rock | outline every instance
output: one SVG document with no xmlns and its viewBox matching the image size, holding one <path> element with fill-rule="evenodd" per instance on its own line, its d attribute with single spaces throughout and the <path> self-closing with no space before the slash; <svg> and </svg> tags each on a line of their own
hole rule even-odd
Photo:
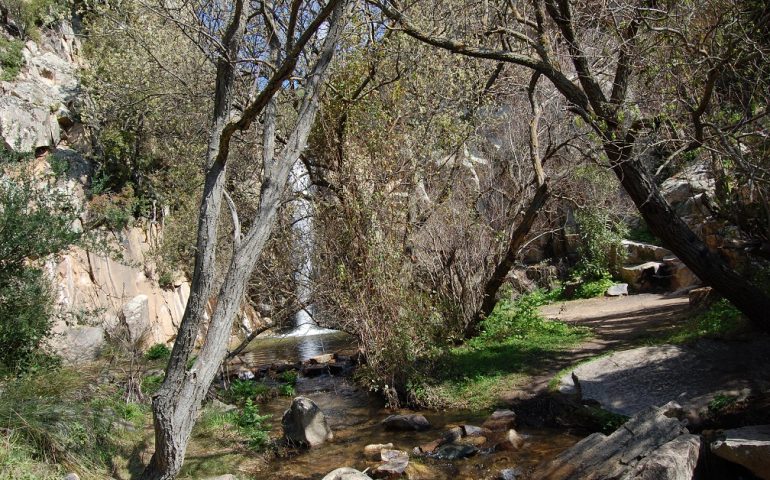
<svg viewBox="0 0 770 480">
<path fill-rule="evenodd" d="M 628 295 L 628 283 L 621 283 L 619 284 L 614 284 L 608 288 L 604 295 L 608 296 L 613 297 L 619 296 Z"/>
<path fill-rule="evenodd" d="M 664 258 L 664 263 L 670 276 L 670 290 L 675 291 L 702 284 L 701 283 L 700 279 L 679 259 L 674 255 Z"/>
<path fill-rule="evenodd" d="M 294 446 L 303 446 L 314 447 L 332 439 L 333 434 L 322 411 L 313 401 L 305 397 L 297 397 L 293 401 L 289 409 L 287 409 L 282 418 L 282 425 L 286 442 Z"/>
<path fill-rule="evenodd" d="M 420 463 L 410 462 L 405 472 L 405 477 L 409 480 L 433 480 L 446 478 L 441 473 L 436 471 L 432 466 Z"/>
<path fill-rule="evenodd" d="M 213 477 L 208 477 L 203 480 L 237 480 L 237 476 L 230 474 L 224 474 L 226 475 L 221 475 Z"/>
<path fill-rule="evenodd" d="M 324 476 L 322 480 L 373 480 L 369 476 L 359 471 L 349 467 L 342 467 L 335 470 Z"/>
<path fill-rule="evenodd" d="M 80 476 L 75 473 L 68 473 L 68 474 L 64 476 L 62 480 L 80 480 Z"/>
<path fill-rule="evenodd" d="M 416 454 L 425 453 L 432 453 L 443 444 L 448 443 L 445 439 L 439 439 L 428 443 L 415 448 Z"/>
<path fill-rule="evenodd" d="M 516 419 L 516 415 L 514 411 L 505 409 L 507 410 L 496 410 L 482 425 L 482 427 L 492 431 L 501 431 L 510 429 L 515 427 Z"/>
<path fill-rule="evenodd" d="M 653 261 L 661 261 L 667 256 L 672 255 L 672 252 L 662 247 L 646 243 L 627 240 L 622 240 L 622 246 L 625 250 L 626 253 L 624 262 L 628 264 L 638 264 Z"/>
<path fill-rule="evenodd" d="M 384 478 L 388 479 L 401 477 L 405 472 L 409 464 L 409 455 L 405 452 L 399 450 L 383 449 L 381 452 L 381 457 L 384 463 L 373 470 L 372 475 L 376 478 Z"/>
<path fill-rule="evenodd" d="M 328 365 L 318 364 L 313 364 L 311 365 L 307 365 L 302 369 L 302 373 L 305 377 L 309 377 L 309 378 L 321 376 L 329 373 Z"/>
<path fill-rule="evenodd" d="M 633 417 L 609 436 L 598 433 L 590 435 L 548 462 L 542 463 L 536 467 L 530 478 L 554 480 L 591 478 L 600 479 L 619 479 L 631 474 L 638 465 L 662 446 L 688 432 L 680 420 L 668 416 L 674 409 L 668 404 L 665 408 L 648 408 Z M 685 450 L 678 444 L 667 450 L 680 452 Z"/>
<path fill-rule="evenodd" d="M 699 436 L 687 434 L 679 437 L 663 445 L 638 463 L 632 474 L 627 479 L 632 480 L 691 480 L 694 476 L 695 471 L 700 456 L 701 446 L 701 440 Z"/>
<path fill-rule="evenodd" d="M 519 435 L 514 429 L 509 429 L 506 433 L 503 441 L 496 446 L 497 450 L 508 450 L 515 451 L 520 450 L 524 443 L 524 438 Z"/>
<path fill-rule="evenodd" d="M 500 471 L 497 476 L 497 480 L 516 480 L 521 473 L 521 469 L 516 468 L 516 469 L 511 468 L 505 469 Z"/>
<path fill-rule="evenodd" d="M 487 438 L 483 436 L 476 435 L 465 437 L 457 441 L 457 443 L 463 445 L 467 445 L 479 447 L 487 442 Z"/>
<path fill-rule="evenodd" d="M 661 270 L 664 264 L 657 261 L 651 261 L 636 265 L 625 265 L 620 268 L 620 276 L 622 280 L 637 290 L 647 290 L 661 282 L 658 279 L 663 272 Z"/>
<path fill-rule="evenodd" d="M 744 466 L 761 479 L 770 480 L 770 425 L 757 425 L 723 431 L 723 439 L 715 441 L 710 446 L 712 453 L 728 461 Z"/>
<path fill-rule="evenodd" d="M 311 364 L 325 364 L 330 363 L 334 361 L 334 354 L 321 354 L 323 355 L 318 355 L 311 358 L 307 361 Z"/>
<path fill-rule="evenodd" d="M 51 347 L 66 363 L 84 363 L 92 361 L 96 359 L 104 346 L 106 341 L 106 337 L 104 329 L 98 326 L 77 326 L 70 328 L 65 328 L 54 335 L 50 342 Z"/>
<path fill-rule="evenodd" d="M 464 436 L 482 436 L 487 435 L 492 432 L 490 429 L 486 428 L 469 425 L 462 425 L 461 427 Z"/>
<path fill-rule="evenodd" d="M 455 460 L 469 457 L 478 453 L 478 448 L 468 445 L 449 444 L 441 447 L 434 454 L 435 457 L 443 460 Z"/>
<path fill-rule="evenodd" d="M 386 449 L 393 449 L 393 443 L 389 443 L 387 444 L 371 444 L 364 447 L 364 455 L 367 460 L 376 461 L 382 460 L 381 455 L 381 450 Z"/>
<path fill-rule="evenodd" d="M 716 300 L 718 296 L 711 287 L 701 287 L 692 289 L 688 294 L 689 305 L 693 309 L 698 309 L 707 308 L 709 304 Z"/>
<path fill-rule="evenodd" d="M 234 405 L 227 404 L 216 399 L 214 399 L 211 404 L 211 408 L 215 409 L 223 413 L 229 412 L 237 409 L 238 408 Z"/>
<path fill-rule="evenodd" d="M 123 305 L 122 314 L 123 321 L 127 329 L 129 341 L 133 344 L 138 344 L 150 327 L 149 310 L 148 296 L 144 294 L 139 294 Z"/>
<path fill-rule="evenodd" d="M 409 414 L 407 415 L 391 415 L 384 419 L 381 423 L 385 428 L 387 430 L 410 431 L 421 431 L 429 429 L 431 425 L 427 419 L 423 415 L 417 414 Z"/>
</svg>

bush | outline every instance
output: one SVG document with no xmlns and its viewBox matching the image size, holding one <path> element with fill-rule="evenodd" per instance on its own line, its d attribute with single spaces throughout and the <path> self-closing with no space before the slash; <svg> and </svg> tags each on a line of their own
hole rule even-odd
<svg viewBox="0 0 770 480">
<path fill-rule="evenodd" d="M 2 75 L 0 78 L 4 81 L 11 81 L 15 79 L 24 63 L 24 60 L 22 54 L 23 42 L 16 40 L 10 40 L 0 37 L 0 64 L 2 67 Z"/>
<path fill-rule="evenodd" d="M 63 0 L 4 0 L 4 4 L 8 10 L 9 15 L 19 29 L 22 36 L 26 39 L 31 39 L 35 41 L 40 41 L 40 34 L 39 27 L 44 27 L 52 24 L 61 19 L 68 9 L 68 2 Z"/>
<path fill-rule="evenodd" d="M 614 221 L 606 210 L 600 209 L 582 209 L 577 212 L 576 218 L 579 225 L 581 241 L 578 250 L 579 258 L 576 268 L 577 275 L 589 281 L 602 279 L 610 276 L 610 272 L 614 271 L 622 259 L 619 255 L 622 251 L 621 242 L 628 231 L 622 223 Z"/>
<path fill-rule="evenodd" d="M 149 348 L 145 354 L 145 358 L 148 360 L 166 360 L 170 357 L 171 351 L 164 343 L 158 343 L 153 345 Z"/>
<path fill-rule="evenodd" d="M 247 399 L 243 408 L 240 413 L 236 416 L 235 422 L 242 434 L 248 438 L 249 447 L 255 450 L 262 450 L 269 442 L 269 436 L 270 426 L 264 422 L 270 419 L 270 415 L 260 415 L 257 406 L 253 403 L 251 399 Z"/>
<path fill-rule="evenodd" d="M 157 392 L 160 388 L 163 382 L 165 377 L 162 375 L 150 375 L 143 378 L 141 386 L 141 390 L 143 394 L 148 395 L 152 395 Z"/>
</svg>

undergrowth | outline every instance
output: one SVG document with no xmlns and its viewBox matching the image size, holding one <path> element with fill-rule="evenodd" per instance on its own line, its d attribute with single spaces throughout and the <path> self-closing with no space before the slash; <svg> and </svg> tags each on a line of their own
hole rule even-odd
<svg viewBox="0 0 770 480">
<path fill-rule="evenodd" d="M 726 299 L 721 299 L 710 306 L 706 311 L 696 315 L 685 322 L 671 334 L 662 338 L 651 340 L 652 343 L 670 343 L 679 344 L 692 342 L 700 338 L 719 338 L 728 337 L 749 330 L 749 323 L 739 310 Z"/>
<path fill-rule="evenodd" d="M 537 374 L 558 351 L 584 340 L 590 331 L 582 327 L 573 327 L 561 322 L 545 320 L 539 313 L 538 307 L 548 302 L 549 294 L 537 292 L 511 301 L 506 300 L 499 302 L 492 314 L 482 323 L 482 333 L 459 347 L 453 348 L 433 360 L 431 364 L 441 366 L 412 380 L 408 387 L 412 402 L 419 405 L 434 408 L 464 408 L 478 410 L 494 407 L 500 400 L 501 395 L 523 383 L 532 375 Z"/>
</svg>

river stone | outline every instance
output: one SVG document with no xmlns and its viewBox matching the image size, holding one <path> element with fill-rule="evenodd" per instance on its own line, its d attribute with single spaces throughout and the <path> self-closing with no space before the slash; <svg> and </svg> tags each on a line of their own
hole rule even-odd
<svg viewBox="0 0 770 480">
<path fill-rule="evenodd" d="M 761 479 L 770 480 L 770 425 L 757 425 L 723 431 L 724 439 L 713 442 L 710 447 L 713 454 L 729 461 L 744 466 Z"/>
<path fill-rule="evenodd" d="M 388 443 L 386 444 L 372 444 L 364 446 L 364 455 L 368 460 L 375 461 L 381 461 L 381 451 L 384 449 L 393 449 L 393 443 Z"/>
<path fill-rule="evenodd" d="M 435 452 L 435 457 L 444 460 L 455 460 L 469 457 L 474 455 L 478 452 L 478 448 L 468 445 L 449 444 L 441 447 Z"/>
<path fill-rule="evenodd" d="M 371 474 L 376 478 L 398 478 L 402 476 L 406 470 L 409 464 L 409 455 L 405 452 L 399 450 L 385 449 L 381 449 L 381 458 L 384 463 L 375 469 Z"/>
<path fill-rule="evenodd" d="M 471 425 L 462 425 L 462 429 L 464 436 L 484 436 L 490 434 L 491 430 L 484 428 Z"/>
<path fill-rule="evenodd" d="M 413 431 L 421 431 L 429 429 L 431 425 L 427 419 L 423 415 L 417 414 L 409 414 L 407 415 L 390 415 L 381 422 L 386 430 Z"/>
<path fill-rule="evenodd" d="M 524 438 L 519 435 L 514 429 L 509 429 L 506 433 L 503 441 L 497 445 L 497 450 L 511 450 L 515 451 L 521 449 L 524 443 Z"/>
<path fill-rule="evenodd" d="M 694 476 L 701 450 L 701 439 L 698 435 L 685 434 L 663 445 L 641 461 L 627 480 L 691 480 Z"/>
<path fill-rule="evenodd" d="M 509 468 L 500 471 L 497 476 L 497 480 L 516 480 L 521 473 L 521 469 L 517 468 Z"/>
<path fill-rule="evenodd" d="M 286 442 L 294 446 L 305 446 L 314 447 L 332 439 L 333 434 L 322 411 L 313 401 L 305 397 L 297 397 L 293 401 L 289 409 L 287 409 L 282 418 L 282 425 Z"/>
<path fill-rule="evenodd" d="M 516 415 L 514 411 L 506 409 L 504 410 L 496 410 L 482 425 L 482 427 L 493 431 L 503 431 L 515 427 L 516 419 Z"/>
<path fill-rule="evenodd" d="M 373 480 L 369 476 L 359 471 L 349 467 L 342 467 L 335 470 L 324 476 L 322 480 Z"/>
</svg>

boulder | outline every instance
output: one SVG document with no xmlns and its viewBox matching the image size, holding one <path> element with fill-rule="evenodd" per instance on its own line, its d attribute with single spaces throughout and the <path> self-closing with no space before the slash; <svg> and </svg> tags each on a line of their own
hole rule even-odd
<svg viewBox="0 0 770 480">
<path fill-rule="evenodd" d="M 542 463 L 536 467 L 530 478 L 554 480 L 571 479 L 620 479 L 632 474 L 636 468 L 661 447 L 687 433 L 682 421 L 672 415 L 681 412 L 681 407 L 672 402 L 660 408 L 649 407 L 633 417 L 608 437 L 600 433 L 595 433 L 585 438 L 550 461 Z M 686 459 L 671 460 L 672 464 L 681 465 L 688 463 L 691 453 L 686 443 L 675 445 L 664 450 L 665 454 L 671 453 L 686 454 Z M 654 471 L 651 463 L 648 471 Z M 690 442 L 687 438 L 682 442 Z"/>
<path fill-rule="evenodd" d="M 521 474 L 521 470 L 517 468 L 516 469 L 512 468 L 507 468 L 509 469 L 504 469 L 499 472 L 495 480 L 516 480 Z"/>
<path fill-rule="evenodd" d="M 515 429 L 509 429 L 506 433 L 502 442 L 501 442 L 495 447 L 499 450 L 506 450 L 515 451 L 520 450 L 523 445 L 525 441 L 523 437 L 517 433 Z"/>
<path fill-rule="evenodd" d="M 62 480 L 80 480 L 80 476 L 75 473 L 68 473 L 68 474 L 64 476 Z"/>
<path fill-rule="evenodd" d="M 334 470 L 325 476 L 324 476 L 322 480 L 373 480 L 369 476 L 359 471 L 349 467 L 343 467 Z"/>
<path fill-rule="evenodd" d="M 492 431 L 504 431 L 515 427 L 516 419 L 516 414 L 511 410 L 504 409 L 506 410 L 496 410 L 482 425 L 482 427 Z"/>
<path fill-rule="evenodd" d="M 334 361 L 334 354 L 321 354 L 323 355 L 318 355 L 311 358 L 307 361 L 311 364 L 325 364 L 330 363 Z"/>
<path fill-rule="evenodd" d="M 409 464 L 409 455 L 405 452 L 399 450 L 383 449 L 381 451 L 382 464 L 372 471 L 373 478 L 383 478 L 387 479 L 396 478 L 403 476 Z"/>
<path fill-rule="evenodd" d="M 434 456 L 439 459 L 446 460 L 455 460 L 469 457 L 475 455 L 479 450 L 475 446 L 454 444 L 448 444 L 441 447 L 435 452 Z"/>
<path fill-rule="evenodd" d="M 675 291 L 702 284 L 700 280 L 678 257 L 672 255 L 667 257 L 663 260 L 670 278 L 670 290 Z"/>
<path fill-rule="evenodd" d="M 122 318 L 127 330 L 129 341 L 133 344 L 138 344 L 144 335 L 146 334 L 150 327 L 148 295 L 141 294 L 134 297 L 123 306 L 122 313 Z"/>
<path fill-rule="evenodd" d="M 475 426 L 471 425 L 462 425 L 463 436 L 481 436 L 488 435 L 492 431 L 489 429 Z"/>
<path fill-rule="evenodd" d="M 650 261 L 635 265 L 625 265 L 620 268 L 620 276 L 623 281 L 637 290 L 646 290 L 655 283 L 655 279 L 662 273 L 663 262 L 655 261 Z"/>
<path fill-rule="evenodd" d="M 376 461 L 381 461 L 381 451 L 384 449 L 393 449 L 393 443 L 389 443 L 387 444 L 372 444 L 364 446 L 364 455 L 367 460 Z"/>
<path fill-rule="evenodd" d="M 638 463 L 632 474 L 628 476 L 628 480 L 690 480 L 694 477 L 694 473 L 700 457 L 701 447 L 701 438 L 696 435 L 686 434 L 678 437 L 657 449 Z"/>
<path fill-rule="evenodd" d="M 75 364 L 89 362 L 95 360 L 104 346 L 106 339 L 105 331 L 102 327 L 94 326 L 77 326 L 70 328 L 65 328 L 55 334 L 50 341 L 50 346 L 65 362 Z"/>
<path fill-rule="evenodd" d="M 761 479 L 770 480 L 770 425 L 757 425 L 723 431 L 723 438 L 714 442 L 710 446 L 712 453 L 726 460 L 744 466 Z"/>
<path fill-rule="evenodd" d="M 695 288 L 689 291 L 688 296 L 689 304 L 692 309 L 699 309 L 706 308 L 719 297 L 713 290 L 711 287 L 701 287 L 699 288 Z"/>
<path fill-rule="evenodd" d="M 627 240 L 622 240 L 622 246 L 626 253 L 624 262 L 628 264 L 638 264 L 653 261 L 661 261 L 667 256 L 673 255 L 671 251 L 662 247 L 646 243 Z"/>
<path fill-rule="evenodd" d="M 429 429 L 431 425 L 427 419 L 423 415 L 417 414 L 409 414 L 405 415 L 391 415 L 384 419 L 381 423 L 386 430 L 409 431 L 421 431 Z"/>
<path fill-rule="evenodd" d="M 294 446 L 301 446 L 314 447 L 332 439 L 333 434 L 322 411 L 313 401 L 305 397 L 298 397 L 293 400 L 289 409 L 287 409 L 282 418 L 282 425 L 286 442 Z"/>
<path fill-rule="evenodd" d="M 608 288 L 604 295 L 612 297 L 628 295 L 628 283 L 620 283 L 618 284 L 614 284 Z"/>
</svg>

